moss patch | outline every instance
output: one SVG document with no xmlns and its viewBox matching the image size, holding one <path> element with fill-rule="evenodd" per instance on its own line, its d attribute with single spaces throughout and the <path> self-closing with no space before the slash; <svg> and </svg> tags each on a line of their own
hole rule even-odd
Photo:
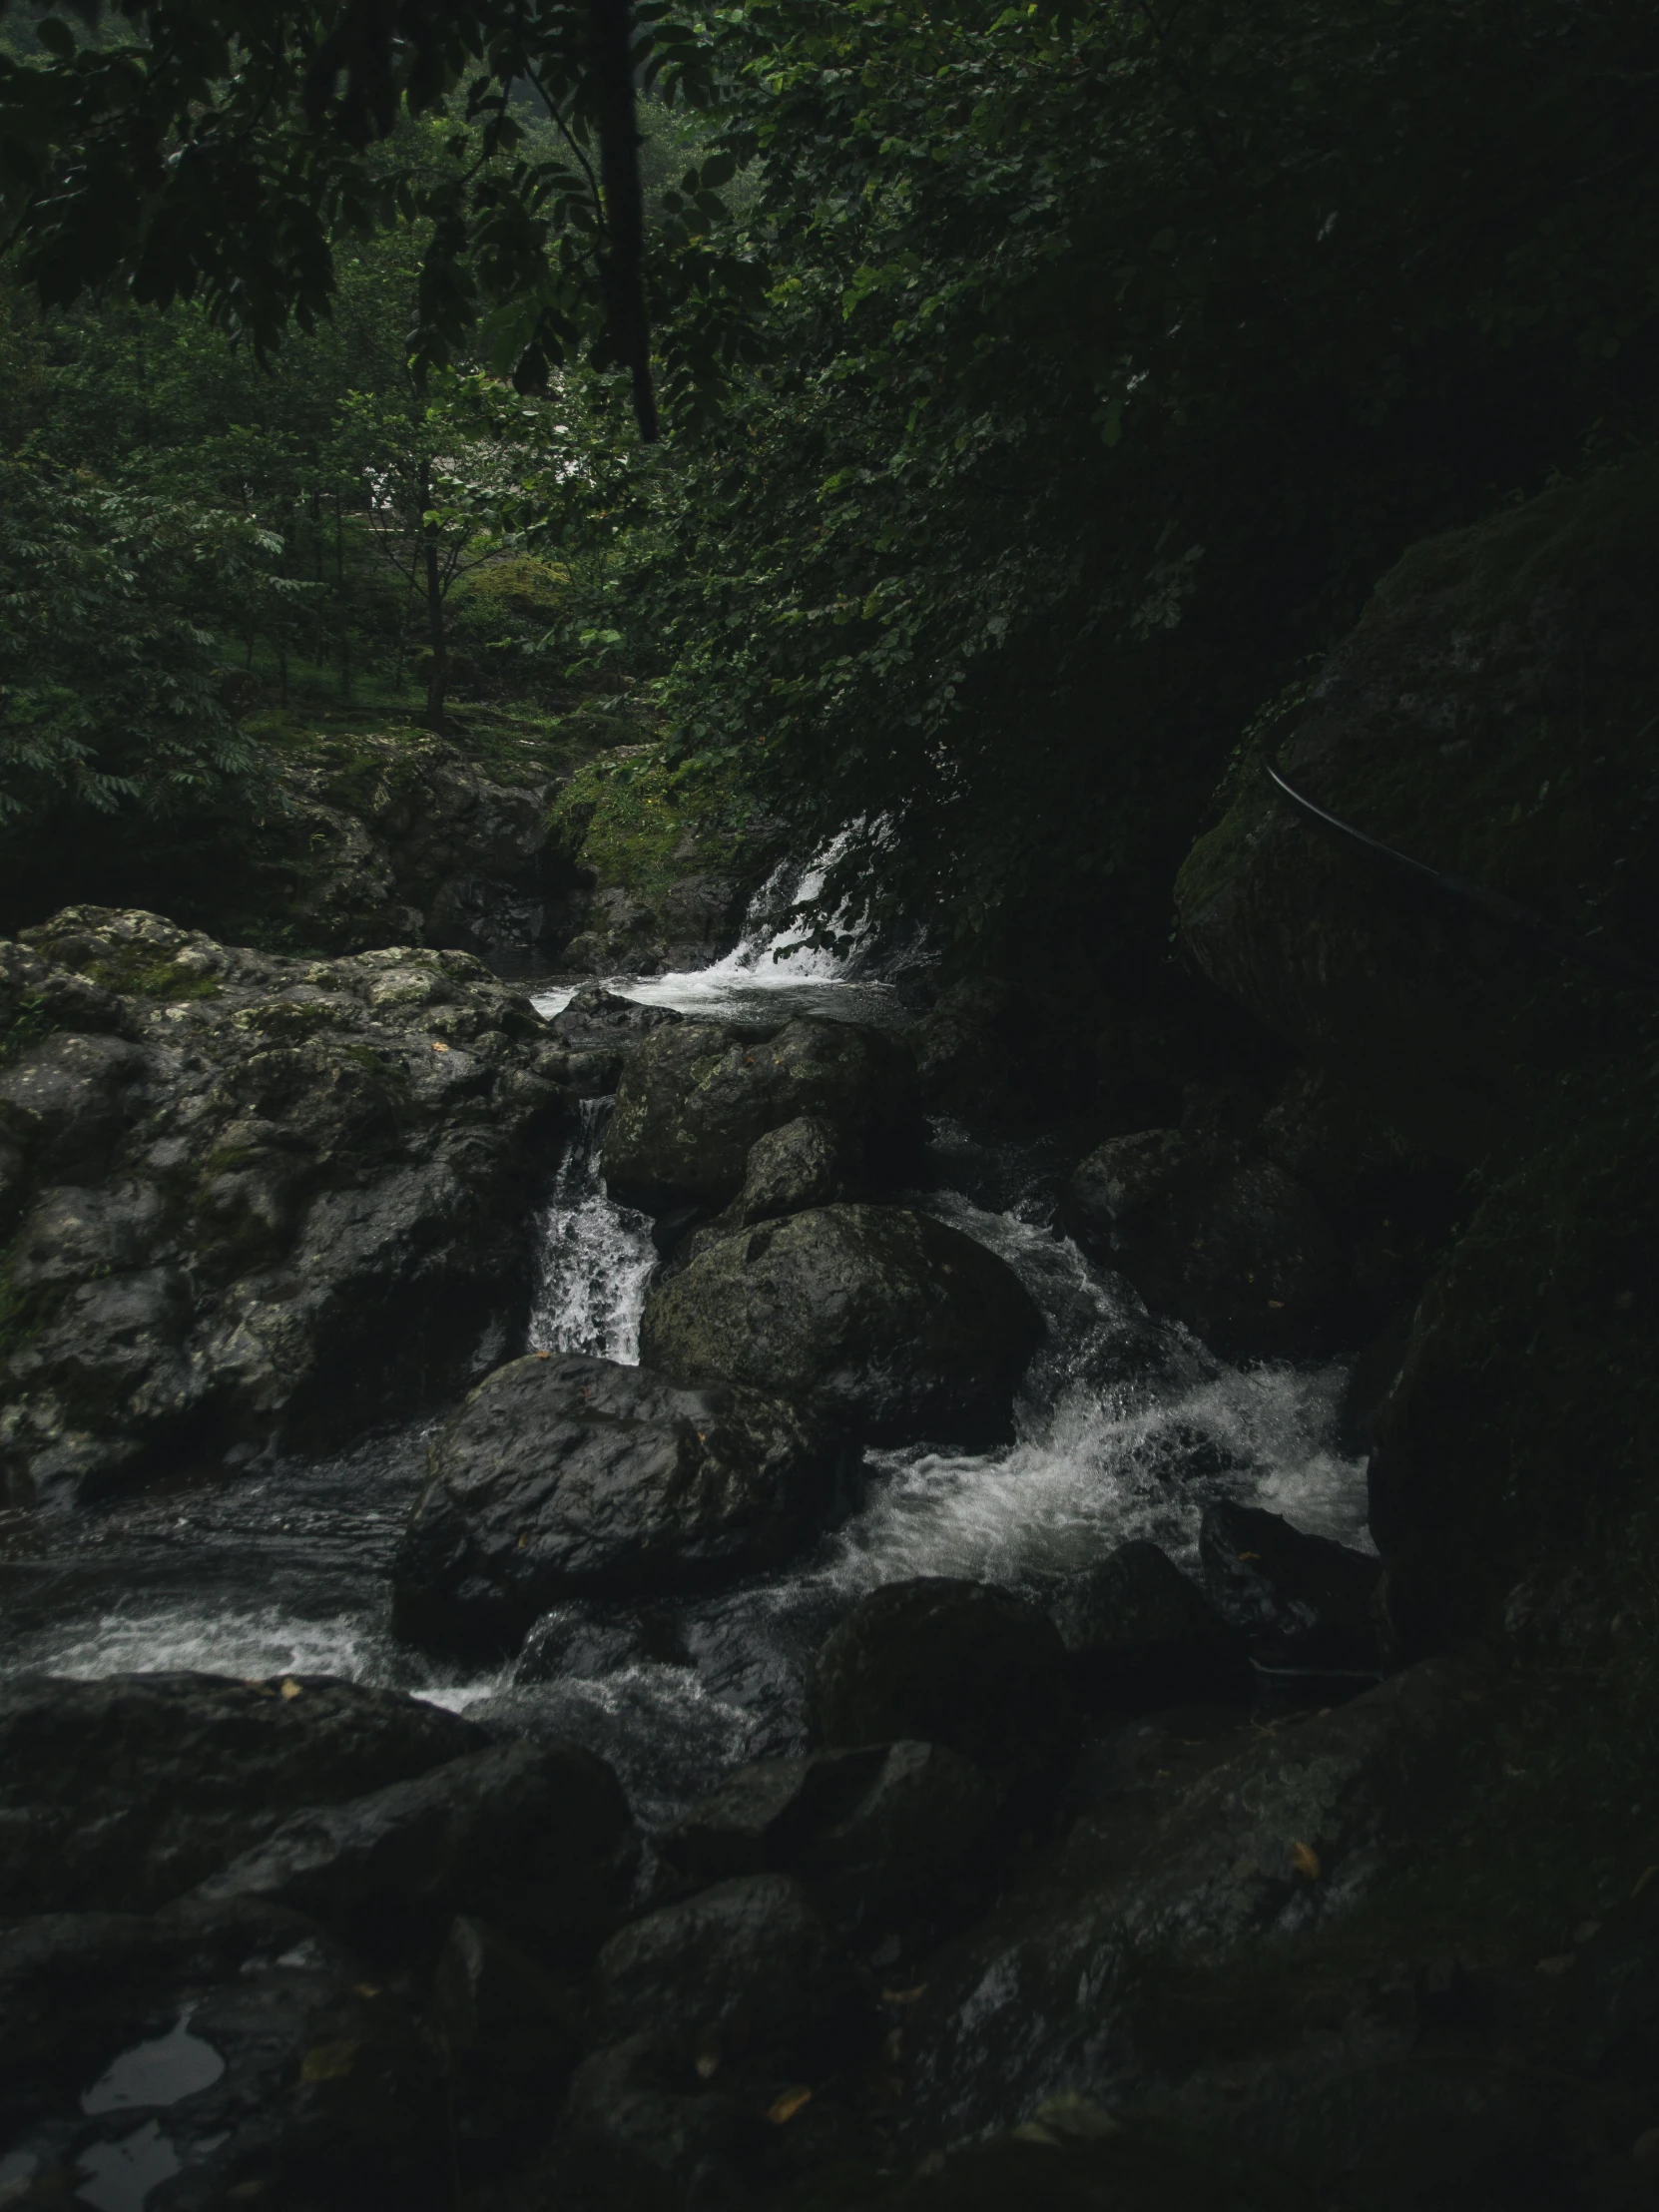
<svg viewBox="0 0 1659 2212">
<path fill-rule="evenodd" d="M 594 870 L 603 886 L 629 889 L 648 902 L 677 880 L 700 873 L 748 872 L 757 864 L 768 833 L 754 799 L 728 767 L 710 768 L 694 761 L 674 768 L 653 747 L 626 758 L 596 759 L 580 769 L 561 793 L 550 816 L 550 832 L 568 858 Z"/>
<path fill-rule="evenodd" d="M 117 991 L 170 1001 L 199 1000 L 217 996 L 220 987 L 217 980 L 181 963 L 152 959 L 137 947 L 120 949 L 114 956 L 86 963 L 82 971 L 94 982 Z"/>
</svg>

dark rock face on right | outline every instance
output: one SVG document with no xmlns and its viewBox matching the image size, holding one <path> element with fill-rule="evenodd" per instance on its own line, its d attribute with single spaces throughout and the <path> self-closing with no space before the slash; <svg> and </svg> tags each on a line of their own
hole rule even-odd
<svg viewBox="0 0 1659 2212">
<path fill-rule="evenodd" d="M 572 1595 L 647 1595 L 698 1588 L 777 1564 L 821 1524 L 835 1500 L 846 1455 L 825 1428 L 784 1400 L 744 1386 L 676 1387 L 652 1372 L 581 1355 L 530 1357 L 499 1370 L 474 1391 L 431 1448 L 429 1481 L 406 1530 L 394 1567 L 394 1621 L 400 1632 L 421 1641 L 462 1648 L 511 1649 L 548 1605 Z"/>
<path fill-rule="evenodd" d="M 1121 1801 L 1084 1815 L 1052 1852 L 1011 1885 L 996 1910 L 930 1959 L 927 1985 L 905 2023 L 915 2140 L 947 2139 L 1015 2123 L 1058 2083 L 1117 2109 L 1142 2085 L 1151 2102 L 1168 2092 L 1171 1979 L 1338 1919 L 1393 1866 L 1407 1864 L 1443 1833 L 1446 1805 L 1466 1788 L 1468 1758 L 1489 1743 L 1498 1700 L 1480 1670 L 1439 1661 L 1394 1678 L 1331 1715 L 1212 1746 L 1198 1775 L 1149 1777 L 1150 1817 L 1128 1817 Z M 1209 2016 L 1197 2014 L 1176 2071 L 1208 2073 L 1215 2103 L 1206 2117 L 1231 2124 L 1234 2098 L 1256 2081 L 1262 2027 L 1254 2017 L 1215 2036 Z M 1322 2014 L 1308 2025 L 1287 2070 L 1317 2083 L 1347 2073 L 1360 2114 L 1377 2041 L 1347 2045 Z M 1284 2200 L 1391 2205 L 1417 2200 L 1319 2196 Z M 1248 2107 L 1253 2130 L 1275 2109 L 1271 2096 Z"/>
<path fill-rule="evenodd" d="M 995 1586 L 955 1578 L 925 1577 L 885 1585 L 868 1594 L 832 1632 L 819 1652 L 810 1691 L 810 1712 L 816 1735 L 825 1746 L 857 1746 L 909 1738 L 944 1745 L 978 1764 L 1007 1788 L 1039 1787 L 1054 1776 L 1074 1741 L 1075 1730 L 1065 1651 L 1053 1622 L 1038 1608 Z"/>
<path fill-rule="evenodd" d="M 1333 1541 L 1297 1529 L 1273 1512 L 1221 1499 L 1207 1508 L 1200 1529 L 1200 1551 L 1206 1585 L 1219 1610 L 1250 1639 L 1265 1663 L 1369 1671 L 1379 1664 L 1373 1601 L 1382 1570 L 1381 1562 Z"/>
<path fill-rule="evenodd" d="M 919 1148 L 922 1132 L 913 1063 L 903 1045 L 880 1029 L 801 1017 L 771 1035 L 725 1023 L 695 1022 L 660 1028 L 632 1055 L 623 1073 L 604 1148 L 607 1186 L 617 1200 L 656 1213 L 691 1204 L 718 1210 L 743 1187 L 751 1147 L 768 1132 L 808 1115 L 854 1134 L 875 1173 L 901 1174 Z"/>
<path fill-rule="evenodd" d="M 1154 1311 L 1182 1320 L 1223 1356 L 1305 1358 L 1329 1350 L 1341 1321 L 1338 1302 L 1345 1276 L 1339 1246 L 1327 1215 L 1311 1191 L 1272 1160 L 1245 1157 L 1174 1130 L 1152 1130 L 1111 1139 L 1081 1163 L 1064 1192 L 1060 1222 L 1093 1260 L 1126 1276 Z"/>
<path fill-rule="evenodd" d="M 1249 1702 L 1253 1684 L 1243 1639 L 1154 1543 L 1138 1541 L 1122 1545 L 1103 1559 L 1069 1577 L 1051 1611 L 1072 1662 L 1074 1679 L 1086 1703 L 1103 1710 L 1132 1714 L 1186 1702 Z"/>
<path fill-rule="evenodd" d="M 994 1441 L 1008 1433 L 1012 1391 L 1043 1331 L 1040 1318 L 1018 1281 L 1000 1260 L 958 1231 L 907 1209 L 859 1205 L 822 1207 L 703 1247 L 683 1272 L 654 1289 L 641 1328 L 642 1360 L 687 1383 L 723 1380 L 798 1399 L 867 1441 Z"/>
</svg>

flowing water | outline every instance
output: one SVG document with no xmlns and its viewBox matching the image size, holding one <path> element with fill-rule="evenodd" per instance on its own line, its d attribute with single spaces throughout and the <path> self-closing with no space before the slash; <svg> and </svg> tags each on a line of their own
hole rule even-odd
<svg viewBox="0 0 1659 2212">
<path fill-rule="evenodd" d="M 388 1567 L 398 1530 L 419 1483 L 431 1421 L 374 1435 L 331 1457 L 261 1464 L 241 1471 L 187 1469 L 141 1496 L 67 1522 L 16 1520 L 0 1557 L 0 1670 L 97 1675 L 124 1669 L 204 1668 L 237 1676 L 323 1671 L 402 1688 L 533 1734 L 574 1736 L 614 1760 L 643 1819 L 661 1819 L 705 1789 L 726 1765 L 799 1745 L 803 1672 L 826 1631 L 864 1590 L 919 1572 L 983 1576 L 1042 1598 L 1061 1576 L 1130 1537 L 1149 1536 L 1189 1563 L 1204 1504 L 1222 1493 L 1270 1505 L 1300 1526 L 1366 1548 L 1363 1469 L 1334 1443 L 1343 1368 L 1231 1367 L 1216 1360 L 1176 1325 L 1150 1319 L 1132 1292 L 1049 1230 L 1062 1162 L 1047 1142 L 995 1147 L 944 1121 L 933 1132 L 930 1185 L 916 1200 L 999 1253 L 1020 1275 L 1048 1321 L 1048 1339 L 1023 1380 L 1012 1444 L 976 1454 L 914 1447 L 871 1454 L 858 1506 L 790 1571 L 686 1604 L 650 1626 L 573 1605 L 550 1612 L 506 1667 L 465 1672 L 399 1646 L 388 1632 Z M 591 1103 L 539 1223 L 540 1271 L 529 1336 L 534 1347 L 637 1360 L 639 1317 L 654 1257 L 647 1220 L 612 1203 L 603 1189 L 604 1102 Z M 803 888 L 775 878 L 738 950 L 698 973 L 612 982 L 630 995 L 705 1016 L 810 1011 L 865 1020 L 902 1018 L 896 993 L 861 961 L 801 949 L 775 961 L 778 905 Z M 567 994 L 544 993 L 536 1003 L 554 1012 Z"/>
</svg>

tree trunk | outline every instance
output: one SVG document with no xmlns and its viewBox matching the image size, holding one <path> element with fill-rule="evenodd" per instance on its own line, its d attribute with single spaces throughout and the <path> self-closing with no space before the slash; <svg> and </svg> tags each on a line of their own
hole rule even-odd
<svg viewBox="0 0 1659 2212">
<path fill-rule="evenodd" d="M 349 706 L 351 701 L 351 674 L 350 637 L 344 573 L 342 496 L 337 488 L 334 495 L 335 522 L 336 605 L 338 610 L 340 663 L 340 698 L 343 706 Z"/>
<path fill-rule="evenodd" d="M 425 717 L 428 727 L 439 733 L 445 728 L 444 711 L 449 672 L 444 620 L 443 595 L 438 543 L 435 529 L 425 524 L 423 549 L 426 607 L 430 656 Z M 428 473 L 423 469 L 421 479 L 422 513 L 430 512 L 431 490 Z"/>
</svg>

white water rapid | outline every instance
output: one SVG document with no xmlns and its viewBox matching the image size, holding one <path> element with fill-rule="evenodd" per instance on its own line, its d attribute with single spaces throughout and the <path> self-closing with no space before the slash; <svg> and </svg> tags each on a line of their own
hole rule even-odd
<svg viewBox="0 0 1659 2212">
<path fill-rule="evenodd" d="M 0 1669 L 97 1675 L 130 1668 L 203 1668 L 238 1676 L 324 1671 L 397 1686 L 540 1733 L 577 1737 L 614 1761 L 643 1820 L 660 1819 L 708 1787 L 724 1766 L 799 1745 L 803 1671 L 827 1629 L 864 1589 L 915 1573 L 977 1574 L 1042 1597 L 1059 1575 L 1133 1536 L 1152 1536 L 1180 1559 L 1190 1556 L 1204 1504 L 1220 1493 L 1266 1503 L 1304 1527 L 1367 1548 L 1363 1470 L 1334 1444 L 1342 1368 L 1227 1367 L 1049 1231 L 1062 1161 L 1048 1142 L 994 1147 L 940 1122 L 920 1202 L 1002 1255 L 1022 1278 L 1048 1321 L 1048 1338 L 1023 1381 L 1013 1443 L 981 1454 L 910 1448 L 873 1454 L 858 1509 L 790 1570 L 677 1608 L 678 1664 L 648 1656 L 615 1620 L 572 1604 L 549 1614 L 507 1666 L 468 1673 L 421 1657 L 389 1636 L 386 1574 L 398 1529 L 420 1482 L 429 1422 L 383 1433 L 329 1458 L 191 1472 L 104 1511 L 21 1530 L 0 1562 Z M 541 1262 L 529 1340 L 539 1350 L 581 1350 L 632 1363 L 653 1253 L 648 1223 L 605 1196 L 602 1172 L 604 1102 L 593 1104 L 541 1218 Z M 801 949 L 776 962 L 777 910 L 805 886 L 774 880 L 742 945 L 707 970 L 610 986 L 697 1016 L 814 1011 L 853 1018 L 901 1018 L 894 992 L 851 962 Z"/>
</svg>

